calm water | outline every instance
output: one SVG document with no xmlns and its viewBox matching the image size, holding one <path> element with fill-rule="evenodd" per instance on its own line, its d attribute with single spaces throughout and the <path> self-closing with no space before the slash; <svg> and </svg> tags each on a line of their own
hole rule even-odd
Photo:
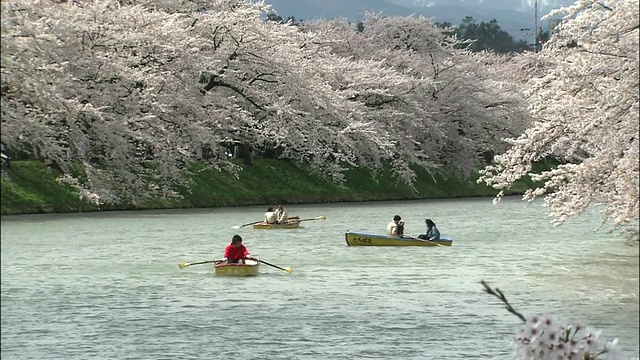
<svg viewBox="0 0 640 360">
<path fill-rule="evenodd" d="M 264 207 L 2 217 L 1 318 L 1 354 L 3 359 L 224 359 L 509 359 L 511 335 L 519 320 L 507 312 L 496 299 L 484 293 L 479 281 L 483 279 L 503 290 L 514 307 L 526 314 L 550 314 L 567 321 L 600 328 L 607 339 L 618 337 L 627 357 L 637 359 L 639 351 L 639 249 L 598 229 L 598 216 L 593 212 L 557 228 L 551 228 L 539 203 L 530 206 L 512 197 L 495 206 L 487 199 L 288 206 L 289 214 L 309 218 L 325 215 L 328 220 L 306 221 L 302 229 L 276 230 L 233 229 L 235 225 L 261 220 Z M 433 217 L 443 235 L 454 239 L 453 247 L 346 247 L 344 240 L 345 230 L 381 233 L 395 213 L 407 220 L 406 233 L 417 235 L 424 231 L 424 217 Z M 291 275 L 267 266 L 261 267 L 261 276 L 250 278 L 216 278 L 210 265 L 197 265 L 180 271 L 177 263 L 219 258 L 234 233 L 242 235 L 251 253 L 269 262 L 295 270 Z"/>
</svg>

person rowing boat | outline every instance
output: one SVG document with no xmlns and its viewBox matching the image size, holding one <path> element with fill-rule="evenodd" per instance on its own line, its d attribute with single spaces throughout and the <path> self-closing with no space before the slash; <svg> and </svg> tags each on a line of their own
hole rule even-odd
<svg viewBox="0 0 640 360">
<path fill-rule="evenodd" d="M 253 260 L 258 261 L 256 258 L 250 255 L 248 250 L 242 243 L 242 237 L 239 235 L 234 235 L 230 244 L 225 248 L 224 257 L 220 262 L 225 262 L 228 264 L 232 264 L 245 263 L 245 259 L 249 259 Z"/>
<path fill-rule="evenodd" d="M 277 223 L 276 222 L 277 220 L 276 213 L 273 209 L 273 207 L 268 207 L 267 211 L 264 216 L 265 216 L 264 223 L 271 224 Z"/>
<path fill-rule="evenodd" d="M 276 209 L 275 212 L 275 222 L 278 224 L 286 223 L 288 218 L 288 215 L 282 204 L 278 204 Z"/>
</svg>

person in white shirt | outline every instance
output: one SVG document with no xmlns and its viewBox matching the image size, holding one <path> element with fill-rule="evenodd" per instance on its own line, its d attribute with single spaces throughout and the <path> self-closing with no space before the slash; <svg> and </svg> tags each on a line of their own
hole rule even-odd
<svg viewBox="0 0 640 360">
<path fill-rule="evenodd" d="M 399 215 L 395 215 L 393 219 L 387 226 L 387 236 L 390 237 L 399 238 L 403 236 L 404 232 L 404 222 Z"/>
<path fill-rule="evenodd" d="M 269 224 L 273 224 L 276 223 L 277 217 L 276 219 L 276 214 L 273 209 L 273 207 L 268 207 L 267 211 L 264 216 L 265 216 L 264 222 Z"/>
<path fill-rule="evenodd" d="M 286 221 L 288 218 L 287 212 L 284 209 L 282 204 L 278 204 L 277 207 L 277 209 L 275 211 L 275 220 L 278 224 L 286 222 Z"/>
</svg>

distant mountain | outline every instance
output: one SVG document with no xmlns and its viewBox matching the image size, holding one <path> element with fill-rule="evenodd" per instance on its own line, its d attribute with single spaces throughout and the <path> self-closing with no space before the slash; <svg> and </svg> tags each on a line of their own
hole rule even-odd
<svg viewBox="0 0 640 360">
<path fill-rule="evenodd" d="M 266 4 L 271 4 L 281 17 L 286 18 L 293 16 L 298 20 L 303 20 L 337 18 L 344 18 L 354 21 L 360 21 L 366 12 L 381 13 L 392 16 L 408 16 L 412 15 L 429 17 L 439 22 L 447 21 L 455 25 L 459 24 L 464 17 L 471 16 L 479 22 L 496 19 L 501 28 L 509 33 L 516 39 L 533 39 L 535 13 L 532 7 L 524 3 L 532 3 L 536 0 L 525 1 L 503 0 L 468 1 L 462 0 L 317 0 L 265 0 Z M 563 3 L 567 5 L 573 2 L 568 0 L 545 1 L 541 0 L 538 9 L 539 18 L 546 14 L 553 8 Z M 539 20 L 537 24 L 547 30 L 548 22 Z"/>
</svg>

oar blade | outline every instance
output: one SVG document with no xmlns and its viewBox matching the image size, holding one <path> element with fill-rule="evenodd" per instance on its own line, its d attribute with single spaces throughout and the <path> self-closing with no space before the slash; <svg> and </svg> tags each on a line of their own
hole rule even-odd
<svg viewBox="0 0 640 360">
<path fill-rule="evenodd" d="M 321 220 L 326 220 L 326 216 L 318 216 L 318 217 L 302 219 L 298 220 L 292 220 L 295 221 L 304 221 Z"/>
<path fill-rule="evenodd" d="M 284 268 L 270 263 L 260 259 L 255 259 L 259 262 L 269 266 L 286 272 L 289 273 L 293 272 L 294 271 L 290 268 Z"/>
<path fill-rule="evenodd" d="M 179 268 L 182 269 L 186 268 L 190 265 L 188 263 L 182 262 L 178 264 Z"/>
</svg>

